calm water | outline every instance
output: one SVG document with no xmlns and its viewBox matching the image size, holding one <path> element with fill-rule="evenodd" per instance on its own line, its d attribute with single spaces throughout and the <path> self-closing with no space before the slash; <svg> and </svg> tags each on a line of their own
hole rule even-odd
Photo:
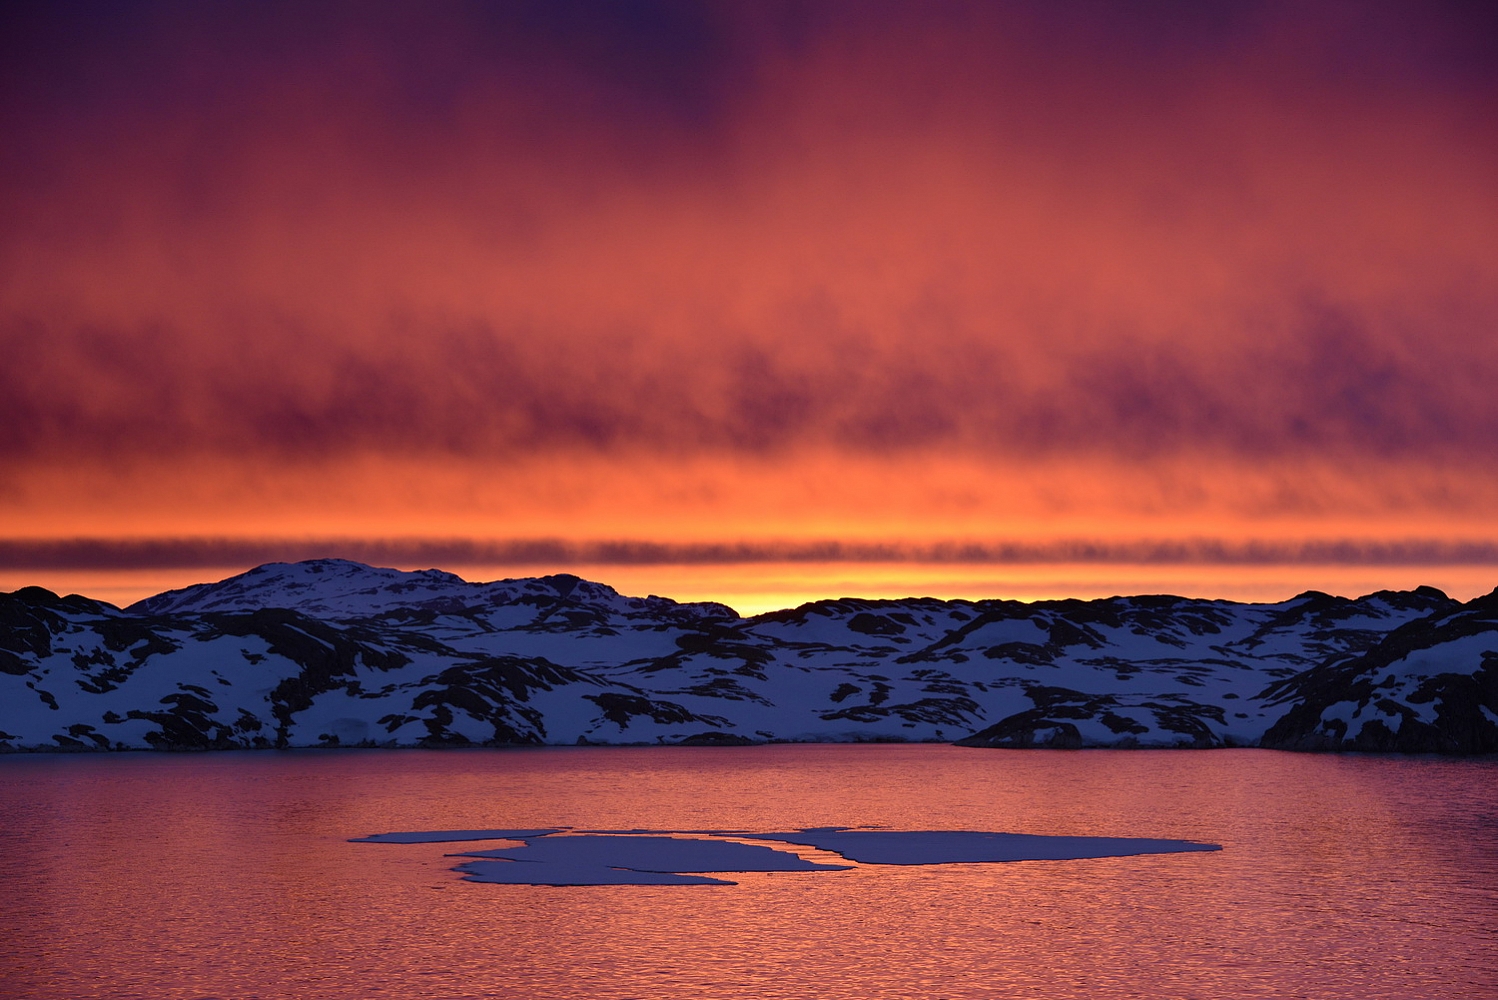
<svg viewBox="0 0 1498 1000">
<path fill-rule="evenodd" d="M 1223 751 L 995 751 L 887 745 L 672 748 L 0 756 L 0 994 L 9 997 L 977 998 L 1024 997 L 1494 997 L 1498 986 L 1498 763 Z M 864 824 L 898 828 L 1177 838 L 1220 842 L 1224 851 L 1097 860 L 736 875 L 733 887 L 532 887 L 462 883 L 443 854 L 464 845 L 351 845 L 346 838 L 391 830 L 540 827 L 777 829 Z"/>
</svg>

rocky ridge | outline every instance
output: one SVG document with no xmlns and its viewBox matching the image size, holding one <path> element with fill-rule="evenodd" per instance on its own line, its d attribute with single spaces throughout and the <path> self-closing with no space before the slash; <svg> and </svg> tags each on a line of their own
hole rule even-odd
<svg viewBox="0 0 1498 1000">
<path fill-rule="evenodd" d="M 1089 601 L 829 600 L 744 619 L 724 605 L 621 596 L 611 588 L 566 575 L 473 584 L 442 571 L 404 572 L 337 560 L 263 566 L 227 580 L 157 595 L 126 609 L 31 587 L 0 597 L 0 749 L 236 748 L 358 745 L 429 746 L 602 743 L 744 743 L 774 741 L 950 741 L 982 747 L 1267 747 L 1465 754 L 1498 752 L 1498 592 L 1464 604 L 1430 588 L 1345 599 L 1313 592 L 1267 606 L 1150 595 Z"/>
</svg>

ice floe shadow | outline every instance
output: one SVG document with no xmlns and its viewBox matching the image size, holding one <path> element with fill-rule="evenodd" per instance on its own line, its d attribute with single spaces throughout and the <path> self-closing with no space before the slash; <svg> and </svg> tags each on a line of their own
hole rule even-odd
<svg viewBox="0 0 1498 1000">
<path fill-rule="evenodd" d="M 523 830 L 472 830 L 448 831 L 393 832 L 352 839 L 348 842 L 361 843 L 382 843 L 411 844 L 489 840 L 526 840 L 563 832 L 564 827 Z"/>
<path fill-rule="evenodd" d="M 498 830 L 394 832 L 352 839 L 358 843 L 417 844 L 493 840 L 520 841 L 518 845 L 464 852 L 448 856 L 480 859 L 459 864 L 455 869 L 468 881 L 506 884 L 560 886 L 607 885 L 734 885 L 730 880 L 707 877 L 704 873 L 844 871 L 854 866 L 813 862 L 787 850 L 742 841 L 762 841 L 814 848 L 862 865 L 921 865 L 999 863 L 1033 860 L 1073 860 L 1221 850 L 1220 845 L 1181 840 L 1037 835 L 967 831 L 901 831 L 840 827 L 811 828 L 789 833 L 756 833 L 744 831 L 577 831 L 562 827 L 531 830 Z"/>
</svg>

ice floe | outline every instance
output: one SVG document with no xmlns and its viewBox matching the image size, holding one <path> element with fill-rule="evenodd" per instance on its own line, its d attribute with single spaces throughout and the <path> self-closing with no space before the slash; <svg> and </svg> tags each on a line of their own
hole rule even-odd
<svg viewBox="0 0 1498 1000">
<path fill-rule="evenodd" d="M 578 835 L 529 839 L 524 847 L 495 849 L 461 853 L 453 856 L 504 859 L 519 862 L 578 864 L 596 864 L 608 867 L 657 872 L 794 871 L 841 870 L 850 867 L 814 863 L 784 850 L 717 839 L 692 839 L 668 836 L 617 836 Z"/>
<path fill-rule="evenodd" d="M 846 871 L 853 866 L 813 862 L 789 851 L 747 841 L 776 842 L 825 851 L 860 865 L 921 865 L 995 863 L 1034 860 L 1073 860 L 1221 850 L 1220 845 L 1182 840 L 1135 838 L 1035 835 L 973 831 L 901 831 L 828 827 L 785 833 L 755 833 L 743 831 L 649 831 L 569 833 L 566 829 L 449 831 L 378 834 L 351 842 L 413 844 L 495 839 L 522 840 L 521 845 L 462 852 L 450 857 L 477 859 L 455 867 L 467 881 L 550 886 L 736 884 L 727 880 L 707 877 L 702 873 Z"/>
<path fill-rule="evenodd" d="M 901 865 L 926 865 L 964 863 L 994 863 L 1033 860 L 1074 860 L 1154 854 L 1221 850 L 1220 845 L 1178 840 L 1074 836 L 1053 836 L 967 831 L 894 831 L 835 828 L 806 829 L 795 833 L 754 834 L 754 839 L 779 841 L 828 851 L 862 864 Z"/>
</svg>

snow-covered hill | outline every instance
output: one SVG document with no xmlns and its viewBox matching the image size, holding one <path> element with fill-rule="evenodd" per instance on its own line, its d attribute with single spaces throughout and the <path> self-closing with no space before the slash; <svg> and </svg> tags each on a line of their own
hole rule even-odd
<svg viewBox="0 0 1498 1000">
<path fill-rule="evenodd" d="M 623 597 L 609 587 L 565 575 L 474 584 L 438 570 L 410 573 L 335 560 L 263 566 L 230 579 L 158 595 L 126 609 L 31 587 L 0 598 L 0 747 L 49 749 L 699 742 L 953 740 L 975 746 L 1274 746 L 1476 753 L 1498 751 L 1498 595 L 1461 604 L 1430 588 L 1347 599 L 1311 592 L 1277 605 L 1251 605 L 1156 596 L 1087 601 L 828 600 L 744 620 L 726 606 Z"/>
</svg>

